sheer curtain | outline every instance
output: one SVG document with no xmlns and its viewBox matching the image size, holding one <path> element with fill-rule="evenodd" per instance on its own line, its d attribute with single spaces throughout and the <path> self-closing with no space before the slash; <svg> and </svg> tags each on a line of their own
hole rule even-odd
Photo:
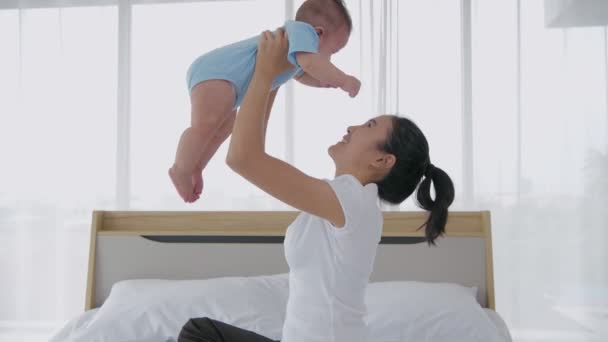
<svg viewBox="0 0 608 342">
<path fill-rule="evenodd" d="M 188 205 L 179 200 L 167 176 L 167 170 L 173 161 L 177 140 L 189 121 L 189 103 L 185 79 L 186 70 L 194 58 L 210 49 L 281 26 L 299 4 L 263 0 L 241 1 L 97 1 L 16 0 L 0 3 L 0 141 L 4 159 L 0 190 L 0 263 L 2 278 L 0 287 L 0 340 L 43 341 L 67 320 L 83 310 L 91 210 L 97 209 L 174 210 L 283 210 L 288 208 L 227 170 L 223 162 L 226 146 L 222 147 L 206 169 L 205 196 L 195 205 Z M 269 126 L 268 149 L 276 156 L 293 160 L 293 130 L 294 84 L 280 90 Z M 226 18 L 236 21 L 239 25 L 225 25 Z M 341 132 L 347 122 L 338 122 Z M 348 54 L 359 54 L 355 46 Z"/>
<path fill-rule="evenodd" d="M 365 14 L 359 25 L 370 34 L 362 40 L 362 55 L 370 58 L 362 75 L 374 88 L 369 94 L 374 112 L 397 112 L 416 121 L 429 140 L 432 162 L 447 171 L 455 182 L 457 196 L 453 208 L 464 210 L 488 210 L 492 211 L 495 280 L 497 309 L 509 326 L 516 341 L 605 341 L 608 337 L 608 260 L 606 250 L 608 239 L 608 56 L 607 28 L 603 27 L 545 29 L 543 0 L 509 1 L 372 1 L 361 1 Z M 398 208 L 409 210 L 416 208 L 409 199 Z M 392 81 L 394 75 L 399 75 L 396 83 Z"/>
<path fill-rule="evenodd" d="M 267 29 L 273 29 L 282 25 L 286 15 L 286 6 L 284 2 L 256 0 L 252 1 L 207 1 L 191 3 L 136 4 L 132 9 L 131 64 L 131 97 L 130 162 L 131 168 L 129 205 L 131 209 L 163 210 L 278 210 L 286 208 L 282 203 L 273 199 L 228 169 L 224 163 L 227 144 L 222 146 L 206 168 L 204 174 L 204 195 L 194 204 L 186 204 L 180 199 L 168 178 L 167 171 L 173 162 L 179 136 L 190 122 L 190 107 L 185 78 L 187 68 L 196 57 L 214 48 L 256 35 Z M 286 90 L 282 89 L 276 99 L 272 118 L 269 122 L 267 145 L 271 153 L 283 159 L 285 153 L 284 146 L 289 137 L 285 134 L 286 116 Z M 235 23 L 226 25 L 226 18 Z"/>
<path fill-rule="evenodd" d="M 331 178 L 334 174 L 334 166 L 333 162 L 327 153 L 327 148 L 339 141 L 346 132 L 347 126 L 363 123 L 370 118 L 373 85 L 363 82 L 358 97 L 350 98 L 347 93 L 339 89 L 312 88 L 293 82 L 294 101 L 293 112 L 294 117 L 293 142 L 293 163 L 300 169 L 313 176 L 321 178 Z M 361 10 L 359 1 L 348 1 L 347 3 L 353 22 L 353 27 L 348 44 L 337 54 L 332 57 L 332 62 L 347 73 L 359 77 L 366 69 L 364 62 L 366 56 L 362 53 L 364 41 L 360 39 L 367 29 L 359 23 L 367 19 Z M 297 9 L 304 0 L 295 0 L 293 8 Z"/>
<path fill-rule="evenodd" d="M 492 2 L 473 0 L 473 87 L 474 179 L 475 199 L 478 206 L 491 209 L 493 217 L 497 304 L 498 310 L 508 322 L 517 341 L 605 341 L 608 337 L 608 258 L 605 250 L 608 242 L 608 189 L 606 179 L 608 172 L 607 44 L 605 27 L 588 27 L 561 29 L 544 28 L 543 0 Z"/>
<path fill-rule="evenodd" d="M 0 154 L 3 158 L 0 185 L 0 340 L 23 341 L 43 341 L 51 330 L 82 307 L 88 251 L 87 242 L 92 208 L 112 208 L 114 204 L 116 112 L 116 71 L 117 41 L 116 26 L 117 10 L 116 6 L 56 8 L 4 8 L 4 1 L 0 7 Z"/>
<path fill-rule="evenodd" d="M 0 190 L 0 341 L 44 341 L 68 319 L 81 312 L 84 305 L 91 211 L 102 209 L 180 210 L 278 210 L 286 207 L 227 171 L 223 161 L 225 145 L 206 170 L 205 198 L 195 205 L 187 205 L 179 200 L 167 176 L 167 170 L 172 163 L 179 135 L 189 121 L 189 105 L 185 77 L 190 62 L 205 51 L 282 25 L 286 15 L 286 4 L 262 0 L 250 1 L 119 1 L 106 0 L 90 1 L 23 0 L 0 2 L 0 150 L 3 159 Z M 276 99 L 275 116 L 270 124 L 267 145 L 274 154 L 283 157 L 285 140 L 285 94 Z M 223 25 L 227 17 L 237 21 L 239 25 Z"/>
</svg>

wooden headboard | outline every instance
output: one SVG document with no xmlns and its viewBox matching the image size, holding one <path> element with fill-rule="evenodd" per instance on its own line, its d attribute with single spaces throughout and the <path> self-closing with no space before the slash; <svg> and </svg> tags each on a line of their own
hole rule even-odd
<svg viewBox="0 0 608 342">
<path fill-rule="evenodd" d="M 120 280 L 131 279 L 205 279 L 224 276 L 249 276 L 289 272 L 284 257 L 282 244 L 285 231 L 298 213 L 285 211 L 263 212 L 224 211 L 220 212 L 95 211 L 92 223 L 85 310 L 100 306 L 108 296 L 112 285 Z M 482 306 L 495 309 L 490 214 L 486 211 L 470 212 L 450 212 L 445 236 L 437 240 L 437 246 L 431 247 L 424 242 L 422 231 L 418 229 L 426 219 L 426 212 L 384 212 L 384 229 L 370 281 L 408 280 L 457 283 L 478 288 L 478 300 Z"/>
</svg>

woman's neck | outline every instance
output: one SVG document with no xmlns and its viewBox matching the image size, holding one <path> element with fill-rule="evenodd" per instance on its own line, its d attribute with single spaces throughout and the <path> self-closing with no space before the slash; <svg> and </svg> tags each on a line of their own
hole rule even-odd
<svg viewBox="0 0 608 342">
<path fill-rule="evenodd" d="M 355 172 L 343 170 L 336 170 L 335 174 L 335 178 L 336 177 L 343 175 L 350 175 L 354 177 L 364 186 L 372 182 L 369 178 L 363 175 L 359 174 Z"/>
</svg>

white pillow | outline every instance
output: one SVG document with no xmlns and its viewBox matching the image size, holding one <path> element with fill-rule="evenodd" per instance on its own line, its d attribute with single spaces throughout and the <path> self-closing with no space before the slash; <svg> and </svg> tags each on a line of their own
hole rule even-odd
<svg viewBox="0 0 608 342">
<path fill-rule="evenodd" d="M 208 317 L 235 325 L 275 339 L 279 339 L 285 314 L 288 285 L 288 274 L 279 275 L 248 277 L 228 277 L 203 280 L 128 280 L 119 282 L 114 285 L 108 298 L 99 310 L 94 320 L 90 322 L 86 328 L 73 334 L 70 341 L 77 342 L 108 342 L 153 340 L 158 341 L 174 341 L 185 323 L 192 317 Z"/>
<path fill-rule="evenodd" d="M 88 327 L 74 333 L 69 341 L 76 342 L 174 341 L 182 327 L 190 318 L 205 316 L 247 329 L 276 340 L 280 340 L 288 294 L 288 273 L 268 276 L 248 277 L 231 277 L 202 280 L 177 281 L 165 280 L 127 280 L 115 284 L 108 298 Z M 496 329 L 475 299 L 476 289 L 448 283 L 429 283 L 404 281 L 370 283 L 365 298 L 368 314 L 366 321 L 370 329 L 370 342 L 406 342 L 481 341 L 488 342 L 499 341 Z"/>
<path fill-rule="evenodd" d="M 476 300 L 477 288 L 470 288 L 450 283 L 434 283 L 403 281 L 369 283 L 366 294 L 366 302 L 368 315 L 366 321 L 370 330 L 371 340 L 376 341 L 456 342 L 460 341 L 475 342 L 483 342 L 504 341 L 491 321 Z"/>
</svg>

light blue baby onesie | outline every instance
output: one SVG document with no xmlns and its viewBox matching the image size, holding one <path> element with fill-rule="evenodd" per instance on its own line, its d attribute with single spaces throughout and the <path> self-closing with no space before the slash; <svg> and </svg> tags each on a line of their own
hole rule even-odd
<svg viewBox="0 0 608 342">
<path fill-rule="evenodd" d="M 259 35 L 211 51 L 197 58 L 188 69 L 187 76 L 188 89 L 191 93 L 194 86 L 203 81 L 215 79 L 227 80 L 232 83 L 236 91 L 235 109 L 240 105 L 254 73 Z M 288 59 L 296 68 L 281 74 L 274 79 L 272 86 L 273 91 L 293 77 L 303 72 L 295 57 L 296 52 L 318 53 L 318 45 L 319 41 L 316 31 L 312 25 L 303 22 L 290 20 L 285 23 L 284 28 L 287 34 L 289 43 Z"/>
</svg>

